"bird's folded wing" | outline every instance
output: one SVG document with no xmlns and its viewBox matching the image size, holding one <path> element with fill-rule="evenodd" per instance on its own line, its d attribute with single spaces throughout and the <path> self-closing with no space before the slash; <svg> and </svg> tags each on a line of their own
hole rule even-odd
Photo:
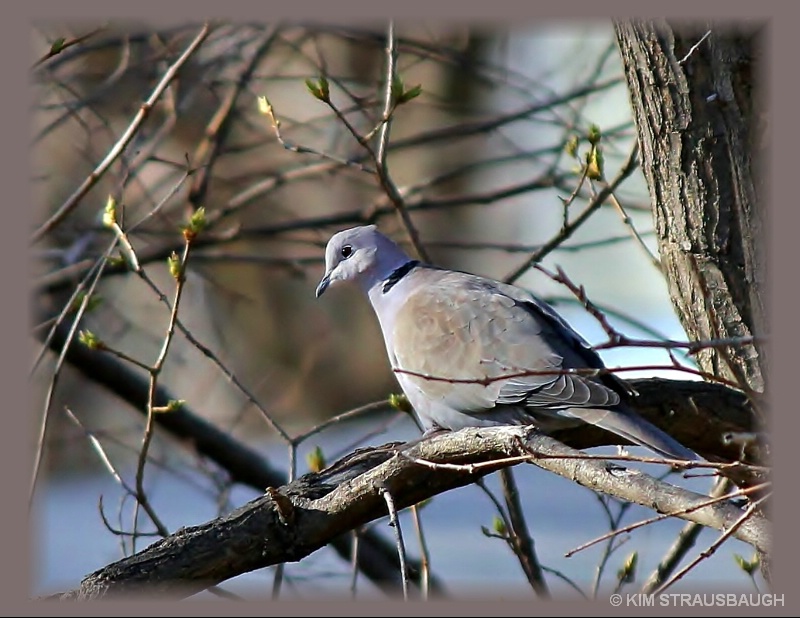
<svg viewBox="0 0 800 618">
<path fill-rule="evenodd" d="M 601 367 L 599 356 L 585 358 L 576 345 L 586 343 L 573 338 L 573 331 L 563 332 L 563 324 L 542 313 L 537 305 L 524 297 L 508 295 L 516 289 L 476 276 L 453 271 L 419 268 L 408 276 L 419 278 L 395 315 L 391 336 L 396 370 L 401 372 L 431 399 L 437 399 L 455 409 L 474 412 L 491 409 L 500 404 L 513 404 L 554 410 L 573 406 L 584 407 L 613 405 L 619 402 L 619 394 L 604 384 L 584 375 L 563 373 L 563 367 Z"/>
</svg>

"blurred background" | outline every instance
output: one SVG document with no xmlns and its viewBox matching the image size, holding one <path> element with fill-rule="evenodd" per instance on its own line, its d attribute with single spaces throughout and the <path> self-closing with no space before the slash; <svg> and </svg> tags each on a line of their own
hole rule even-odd
<svg viewBox="0 0 800 618">
<path fill-rule="evenodd" d="M 155 531 L 123 485 L 134 486 L 146 418 L 111 385 L 120 365 L 144 378 L 164 347 L 176 285 L 167 258 L 184 247 L 181 229 L 196 209 L 203 206 L 208 224 L 192 247 L 179 306 L 181 326 L 172 337 L 158 382 L 190 411 L 261 454 L 278 470 L 308 472 L 308 454 L 319 448 L 328 462 L 359 446 L 415 437 L 419 432 L 410 418 L 385 403 L 399 389 L 389 369 L 376 319 L 360 293 L 338 288 L 316 301 L 313 291 L 322 273 L 324 245 L 332 232 L 369 222 L 415 250 L 369 155 L 381 130 L 387 61 L 387 24 L 220 23 L 164 26 L 143 22 L 37 22 L 32 29 L 32 220 L 41 237 L 33 249 L 33 338 L 41 352 L 32 360 L 32 423 L 39 469 L 33 498 L 35 567 L 32 595 L 76 587 L 83 576 L 156 540 L 124 533 Z M 440 23 L 395 23 L 397 92 L 412 93 L 392 110 L 387 156 L 388 175 L 433 263 L 499 278 L 508 276 L 563 229 L 622 168 L 636 142 L 628 96 L 610 20 L 484 26 Z M 650 196 L 637 169 L 599 210 L 541 261 L 550 270 L 560 265 L 620 331 L 637 337 L 685 339 L 656 264 Z M 515 469 L 532 537 L 554 592 L 606 596 L 617 584 L 617 571 L 635 550 L 642 579 L 656 566 L 682 526 L 679 521 L 662 521 L 565 559 L 564 553 L 605 531 L 652 515 L 639 507 L 626 508 L 618 522 L 608 520 L 621 507 L 561 478 L 530 466 Z M 521 595 L 532 594 L 517 560 L 503 541 L 482 534 L 481 526 L 491 527 L 494 506 L 474 485 L 436 497 L 421 510 L 432 570 L 450 595 L 502 590 Z M 259 495 L 184 441 L 156 429 L 143 479 L 154 510 L 169 531 L 206 521 Z M 283 595 L 350 594 L 349 564 L 328 548 L 286 568 Z M 735 555 L 752 558 L 749 546 L 731 541 L 692 572 L 688 586 L 756 591 Z M 605 342 L 605 332 L 565 287 L 530 268 L 516 282 L 547 299 L 592 343 Z M 59 360 L 60 349 L 49 335 L 56 322 L 68 330 L 89 289 L 75 332 L 91 333 L 111 350 L 94 352 L 87 370 Z M 624 348 L 602 352 L 609 367 L 669 366 L 664 350 Z M 222 587 L 239 593 L 269 594 L 274 568 L 229 581 Z M 599 128 L 603 178 L 584 178 L 591 127 Z M 373 403 L 365 412 L 296 443 L 293 457 L 287 442 L 334 416 Z M 702 492 L 711 486 L 708 477 L 676 481 Z M 329 102 L 314 96 L 321 74 L 327 78 Z M 666 369 L 625 372 L 625 376 L 675 374 Z M 372 527 L 390 542 L 393 535 L 383 519 Z M 696 544 L 699 552 L 717 536 L 705 530 Z M 117 228 L 103 223 L 111 199 Z M 361 577 L 359 595 L 377 591 Z M 93 377 L 102 371 L 112 375 L 102 386 Z M 258 102 L 266 96 L 272 116 Z M 421 550 L 409 540 L 410 556 Z"/>
</svg>

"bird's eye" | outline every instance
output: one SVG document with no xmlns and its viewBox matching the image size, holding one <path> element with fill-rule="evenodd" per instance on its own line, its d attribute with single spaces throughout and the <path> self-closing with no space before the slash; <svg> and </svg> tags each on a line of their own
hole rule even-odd
<svg viewBox="0 0 800 618">
<path fill-rule="evenodd" d="M 346 259 L 350 257 L 353 253 L 353 249 L 351 245 L 346 245 L 341 248 L 341 254 L 342 258 Z"/>
</svg>

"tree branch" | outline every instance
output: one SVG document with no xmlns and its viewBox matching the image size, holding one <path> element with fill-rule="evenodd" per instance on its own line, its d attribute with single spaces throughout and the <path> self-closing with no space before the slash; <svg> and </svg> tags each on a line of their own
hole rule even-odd
<svg viewBox="0 0 800 618">
<path fill-rule="evenodd" d="M 49 219 L 39 226 L 32 236 L 31 242 L 36 243 L 49 233 L 68 216 L 126 148 L 150 113 L 159 98 L 176 76 L 182 67 L 207 37 L 212 27 L 207 22 L 201 29 L 194 39 L 182 54 L 169 68 L 146 101 L 143 103 L 127 128 L 105 157 L 91 173 Z"/>
<path fill-rule="evenodd" d="M 580 459 L 580 453 L 528 427 L 495 427 L 445 433 L 417 443 L 405 455 L 384 447 L 354 452 L 320 473 L 312 473 L 278 489 L 273 489 L 231 513 L 198 526 L 182 529 L 142 551 L 88 575 L 78 588 L 60 596 L 65 599 L 94 599 L 140 592 L 185 597 L 236 576 L 265 567 L 304 558 L 343 533 L 387 515 L 383 492 L 390 491 L 398 509 L 408 507 L 442 492 L 463 486 L 509 464 L 497 463 L 498 459 L 536 453 L 531 463 L 572 480 L 588 488 L 665 513 L 680 512 L 678 517 L 724 531 L 741 518 L 744 511 L 730 503 L 717 503 L 686 512 L 687 508 L 706 503 L 707 497 L 661 481 L 649 475 L 599 459 Z M 762 551 L 768 551 L 771 541 L 768 521 L 753 513 L 732 535 Z M 463 464 L 458 468 L 421 466 L 410 459 Z M 480 468 L 468 465 L 489 462 Z"/>
<path fill-rule="evenodd" d="M 260 491 L 272 486 L 280 486 L 286 482 L 287 474 L 273 466 L 259 453 L 195 413 L 186 405 L 167 414 L 155 415 L 156 426 L 174 437 L 191 445 L 198 453 L 212 461 L 229 474 L 232 480 Z M 115 357 L 90 350 L 83 345 L 72 344 L 67 351 L 66 360 L 87 379 L 108 389 L 143 415 L 147 413 L 148 379 L 144 373 L 135 371 L 131 366 Z M 373 531 L 365 531 L 360 535 L 358 547 L 358 567 L 377 586 L 387 591 L 397 590 L 401 585 L 398 557 L 393 547 Z M 334 549 L 345 559 L 351 558 L 353 540 L 350 534 L 331 540 Z M 177 397 L 160 384 L 155 391 L 154 404 L 161 407 Z M 51 350 L 58 351 L 66 342 L 66 330 L 63 323 L 49 343 Z M 413 560 L 408 560 L 413 584 L 419 585 L 420 564 Z M 428 575 L 431 590 L 441 591 L 441 584 L 435 576 Z"/>
</svg>

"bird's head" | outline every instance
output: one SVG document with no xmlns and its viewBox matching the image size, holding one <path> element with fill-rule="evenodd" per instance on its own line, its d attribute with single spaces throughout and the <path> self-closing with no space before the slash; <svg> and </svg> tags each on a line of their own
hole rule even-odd
<svg viewBox="0 0 800 618">
<path fill-rule="evenodd" d="M 381 281 L 397 268 L 409 260 L 407 254 L 396 244 L 378 231 L 376 225 L 368 225 L 343 230 L 333 235 L 326 246 L 325 259 L 325 272 L 316 289 L 316 297 L 321 296 L 331 284 L 343 281 L 352 281 L 358 283 L 366 292 L 376 283 Z"/>
</svg>

